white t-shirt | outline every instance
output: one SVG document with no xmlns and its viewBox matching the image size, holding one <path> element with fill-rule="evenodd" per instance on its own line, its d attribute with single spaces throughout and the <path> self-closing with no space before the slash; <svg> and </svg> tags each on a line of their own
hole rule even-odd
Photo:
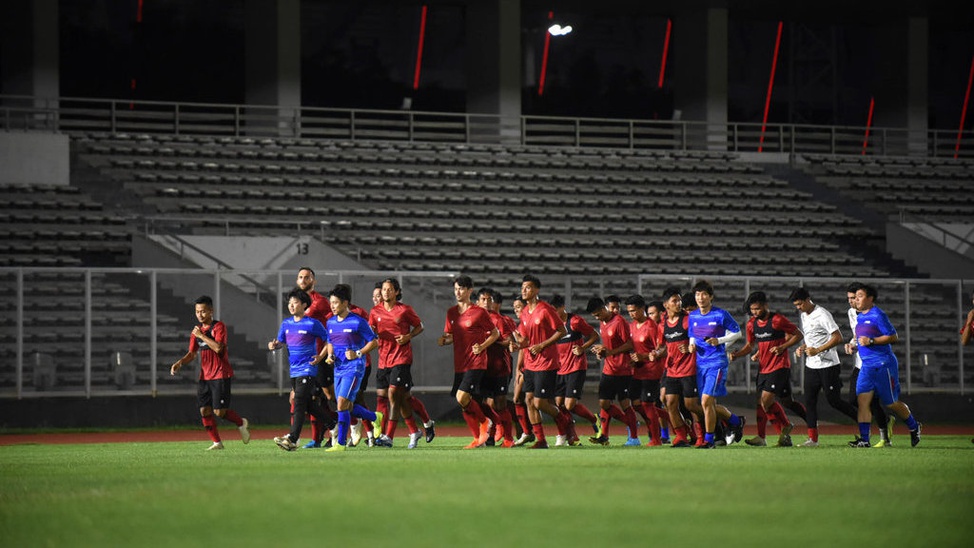
<svg viewBox="0 0 974 548">
<path fill-rule="evenodd" d="M 822 347 L 829 341 L 833 332 L 840 331 L 829 311 L 820 306 L 816 305 L 811 313 L 802 313 L 800 318 L 806 347 Z M 810 357 L 806 356 L 805 366 L 812 369 L 821 369 L 837 365 L 840 363 L 836 349 L 834 347 L 824 352 Z"/>
<path fill-rule="evenodd" d="M 849 343 L 858 348 L 858 344 L 855 335 L 855 331 L 858 319 L 858 312 L 854 307 L 850 307 L 847 312 L 850 328 L 853 334 L 853 336 Z M 862 363 L 858 352 L 854 353 L 855 363 L 855 368 L 860 370 Z"/>
</svg>

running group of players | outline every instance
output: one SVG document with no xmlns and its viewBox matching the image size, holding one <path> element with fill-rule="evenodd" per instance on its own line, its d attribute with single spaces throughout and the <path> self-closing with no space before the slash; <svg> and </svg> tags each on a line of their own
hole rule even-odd
<svg viewBox="0 0 974 548">
<path fill-rule="evenodd" d="M 542 416 L 549 415 L 557 427 L 556 446 L 581 445 L 575 418 L 591 424 L 590 444 L 607 445 L 613 418 L 627 427 L 626 445 L 639 445 L 638 418 L 645 424 L 649 447 L 670 444 L 674 447 L 712 448 L 742 441 L 745 420 L 716 401 L 725 394 L 729 361 L 750 354 L 758 361 L 757 436 L 745 441 L 752 446 L 765 446 L 768 422 L 777 429 L 779 446 L 791 446 L 792 425 L 784 408 L 806 421 L 810 438 L 802 446 L 818 446 L 817 398 L 823 391 L 831 405 L 859 423 L 859 435 L 848 445 L 870 448 L 870 424 L 874 415 L 882 436 L 875 446 L 889 446 L 892 416 L 898 416 L 910 431 L 913 446 L 920 442 L 920 425 L 899 398 L 898 365 L 890 347 L 898 338 L 886 315 L 875 304 L 876 290 L 864 284 L 849 285 L 850 324 L 855 336 L 846 343 L 829 312 L 814 303 L 805 288 L 797 288 L 789 298 L 801 314 L 801 329 L 769 308 L 766 295 L 752 292 L 744 306 L 749 315 L 744 346 L 732 354 L 727 347 L 745 336 L 730 313 L 713 305 L 714 289 L 707 281 L 698 282 L 688 294 L 673 286 L 665 290 L 660 301 L 647 302 L 642 296 L 588 300 L 586 311 L 599 325 L 598 333 L 586 319 L 566 311 L 564 298 L 554 294 L 549 302 L 539 299 L 541 280 L 527 274 L 512 308 L 518 321 L 501 314 L 502 294 L 488 287 L 475 292 L 468 275 L 454 279 L 455 305 L 448 310 L 439 344 L 454 346 L 454 380 L 452 392 L 473 437 L 466 449 L 488 446 L 548 448 Z M 411 339 L 423 332 L 423 324 L 413 308 L 401 302 L 401 287 L 394 277 L 375 285 L 371 312 L 350 304 L 351 287 L 339 284 L 326 297 L 315 291 L 314 270 L 304 267 L 298 272 L 297 287 L 288 294 L 289 314 L 268 349 L 287 347 L 290 362 L 292 427 L 274 442 L 288 452 L 297 448 L 306 414 L 311 416 L 312 438 L 304 447 L 341 451 L 365 438 L 368 445 L 392 447 L 400 419 L 409 429 L 408 449 L 435 438 L 435 427 L 422 402 L 413 395 Z M 172 366 L 172 375 L 201 349 L 212 351 L 203 355 L 198 401 L 204 425 L 214 442 L 210 449 L 222 448 L 212 414 L 236 423 L 246 444 L 248 423 L 229 408 L 232 371 L 226 358 L 225 326 L 212 320 L 212 302 L 209 317 L 201 317 L 191 337 L 190 352 Z M 842 400 L 837 347 L 844 344 L 847 352 L 856 355 L 855 400 Z M 581 402 L 590 354 L 601 363 L 597 416 Z M 805 405 L 791 398 L 791 348 L 805 359 Z M 376 412 L 367 409 L 362 396 L 371 370 L 369 351 L 378 348 Z M 623 304 L 631 321 L 622 317 Z M 211 365 L 226 362 L 222 370 Z"/>
</svg>

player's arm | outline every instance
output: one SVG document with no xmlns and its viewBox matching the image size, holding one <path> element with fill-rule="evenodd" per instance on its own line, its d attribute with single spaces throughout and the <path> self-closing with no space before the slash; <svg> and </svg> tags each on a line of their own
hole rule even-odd
<svg viewBox="0 0 974 548">
<path fill-rule="evenodd" d="M 219 341 L 204 333 L 199 326 L 195 326 L 192 335 L 204 341 L 211 350 L 218 354 L 222 352 L 224 345 Z M 216 327 L 210 330 L 212 335 L 216 328 Z"/>
<path fill-rule="evenodd" d="M 830 337 L 826 343 L 818 347 L 814 347 L 806 346 L 805 349 L 806 354 L 810 357 L 820 354 L 843 343 L 843 341 L 840 332 L 837 330 L 831 333 Z"/>
<path fill-rule="evenodd" d="M 599 338 L 598 334 L 593 330 L 589 334 L 585 341 L 581 344 L 572 349 L 573 353 L 576 355 L 582 355 L 598 342 Z"/>
<path fill-rule="evenodd" d="M 626 353 L 630 353 L 633 349 L 633 341 L 630 339 L 618 347 L 605 350 L 605 357 Z"/>
<path fill-rule="evenodd" d="M 411 331 L 405 334 L 400 334 L 395 337 L 396 342 L 400 345 L 403 345 L 408 343 L 414 338 L 420 334 L 424 331 L 424 327 L 422 322 L 414 327 Z"/>
<path fill-rule="evenodd" d="M 974 308 L 967 314 L 966 322 L 964 328 L 961 332 L 961 344 L 965 346 L 969 344 L 974 336 Z"/>
<path fill-rule="evenodd" d="M 472 346 L 473 354 L 478 355 L 495 342 L 499 338 L 500 334 L 499 330 L 495 326 L 491 331 L 487 339 L 480 343 L 476 343 Z"/>
<path fill-rule="evenodd" d="M 181 367 L 195 359 L 199 352 L 192 350 L 186 353 L 183 357 L 173 363 L 171 367 L 170 372 L 171 376 L 175 375 Z"/>
<path fill-rule="evenodd" d="M 858 340 L 859 346 L 868 347 L 868 346 L 892 344 L 898 342 L 898 335 L 895 333 L 882 336 L 872 338 L 865 336 L 861 336 Z"/>
<path fill-rule="evenodd" d="M 539 353 L 546 348 L 554 344 L 563 337 L 564 337 L 567 332 L 564 324 L 560 324 L 556 329 L 552 336 L 540 343 L 530 347 L 529 351 L 534 355 Z"/>
<path fill-rule="evenodd" d="M 453 345 L 453 337 L 452 333 L 444 332 L 438 340 L 438 346 Z"/>
</svg>

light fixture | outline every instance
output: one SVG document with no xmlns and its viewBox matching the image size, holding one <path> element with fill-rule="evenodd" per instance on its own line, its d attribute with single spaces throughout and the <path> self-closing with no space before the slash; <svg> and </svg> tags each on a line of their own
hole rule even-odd
<svg viewBox="0 0 974 548">
<path fill-rule="evenodd" d="M 548 32 L 553 36 L 563 36 L 571 33 L 573 29 L 571 25 L 567 25 L 563 27 L 559 24 L 554 24 L 548 28 Z"/>
</svg>

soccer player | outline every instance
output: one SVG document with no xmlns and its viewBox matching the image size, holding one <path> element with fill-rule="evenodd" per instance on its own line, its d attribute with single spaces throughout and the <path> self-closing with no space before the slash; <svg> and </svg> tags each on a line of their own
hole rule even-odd
<svg viewBox="0 0 974 548">
<path fill-rule="evenodd" d="M 709 449 L 715 446 L 715 431 L 718 420 L 726 421 L 730 427 L 731 434 L 727 436 L 725 443 L 729 444 L 741 441 L 743 434 L 744 418 L 731 413 L 726 407 L 717 404 L 717 398 L 726 394 L 726 377 L 729 364 L 725 345 L 741 338 L 740 327 L 730 314 L 724 310 L 713 306 L 714 291 L 712 285 L 704 279 L 694 284 L 693 291 L 698 309 L 689 313 L 689 350 L 696 354 L 697 380 L 705 419 L 704 430 L 704 444 L 699 447 Z"/>
<path fill-rule="evenodd" d="M 559 353 L 560 366 L 556 380 L 555 403 L 559 408 L 576 415 L 590 422 L 596 436 L 599 430 L 597 417 L 580 401 L 582 396 L 588 367 L 586 353 L 598 340 L 598 335 L 588 322 L 576 314 L 568 313 L 565 309 L 565 298 L 555 293 L 549 301 L 566 327 L 566 335 L 558 341 L 557 346 Z M 574 445 L 578 442 L 576 436 L 557 436 L 555 445 Z"/>
<path fill-rule="evenodd" d="M 806 409 L 791 397 L 791 365 L 789 348 L 800 342 L 803 336 L 800 330 L 784 316 L 770 311 L 766 294 L 760 291 L 752 293 L 747 297 L 744 308 L 751 316 L 746 327 L 746 345 L 729 356 L 731 360 L 747 355 L 757 347 L 757 353 L 752 358 L 757 360 L 759 364 L 756 385 L 759 395 L 756 411 L 758 433 L 756 437 L 746 440 L 747 445 L 758 446 L 767 446 L 766 435 L 767 424 L 770 419 L 779 432 L 778 446 L 792 447 L 791 432 L 794 426 L 785 414 L 782 403 L 805 420 Z"/>
<path fill-rule="evenodd" d="M 620 297 L 614 294 L 606 297 L 605 300 L 605 308 L 614 314 L 621 315 L 622 307 L 622 302 Z"/>
<path fill-rule="evenodd" d="M 856 293 L 863 285 L 858 282 L 851 282 L 847 288 L 847 299 L 850 307 L 847 313 L 849 323 L 852 334 L 852 338 L 845 345 L 845 352 L 855 357 L 855 365 L 850 375 L 850 398 L 849 403 L 855 407 L 859 406 L 856 390 L 862 363 L 858 353 L 858 347 L 855 334 L 859 311 L 856 308 Z M 889 436 L 892 429 L 892 424 L 895 420 L 893 415 L 888 415 L 877 397 L 871 402 L 871 411 L 879 427 L 880 439 L 873 447 L 884 447 L 893 445 Z M 858 436 L 854 443 L 858 441 Z"/>
<path fill-rule="evenodd" d="M 512 392 L 512 400 L 514 404 L 517 422 L 521 429 L 521 434 L 515 443 L 515 447 L 535 442 L 536 438 L 531 428 L 527 406 L 523 390 L 524 378 L 524 353 L 520 351 L 517 338 L 517 324 L 519 324 L 520 315 L 526 303 L 519 295 L 512 301 L 512 310 L 517 320 L 509 349 L 512 353 L 518 351 L 513 370 L 514 380 Z"/>
<path fill-rule="evenodd" d="M 502 447 L 508 448 L 514 445 L 512 422 L 513 420 L 507 404 L 507 396 L 512 369 L 509 347 L 514 326 L 512 322 L 504 321 L 509 319 L 499 313 L 499 307 L 495 305 L 494 298 L 498 293 L 492 289 L 484 287 L 478 291 L 477 305 L 487 311 L 493 324 L 500 334 L 497 340 L 487 348 L 487 368 L 481 384 L 481 393 L 485 399 L 488 409 L 492 410 L 494 415 L 491 419 L 494 423 L 492 431 L 486 442 L 489 446 L 496 443 L 495 435 L 498 428 Z"/>
<path fill-rule="evenodd" d="M 855 408 L 841 397 L 840 363 L 835 347 L 843 343 L 839 329 L 830 312 L 813 302 L 807 289 L 800 287 L 791 292 L 789 299 L 800 313 L 802 331 L 804 335 L 803 343 L 796 351 L 796 356 L 806 355 L 804 389 L 807 414 L 808 438 L 801 446 L 806 447 L 818 447 L 817 408 L 819 392 L 824 390 L 829 404 L 834 408 L 855 421 L 858 417 Z"/>
<path fill-rule="evenodd" d="M 861 440 L 849 444 L 855 447 L 869 447 L 870 425 L 872 419 L 870 407 L 873 397 L 877 398 L 906 424 L 910 432 L 912 446 L 916 446 L 920 441 L 922 424 L 916 421 L 907 405 L 899 399 L 900 388 L 899 381 L 898 362 L 890 346 L 898 341 L 898 335 L 884 311 L 874 305 L 878 295 L 876 289 L 868 285 L 864 284 L 856 290 L 856 307 L 859 312 L 856 327 L 856 341 L 858 345 L 858 353 L 862 361 L 861 371 L 857 381 L 858 409 L 858 422 Z"/>
<path fill-rule="evenodd" d="M 598 391 L 601 425 L 600 435 L 590 437 L 590 442 L 604 446 L 609 444 L 610 419 L 615 418 L 626 425 L 629 432 L 624 446 L 640 446 L 635 413 L 631 406 L 630 387 L 633 375 L 629 355 L 633 347 L 628 325 L 622 316 L 609 310 L 602 298 L 594 297 L 587 302 L 586 311 L 600 322 L 600 343 L 592 346 L 591 351 L 603 362 Z M 613 405 L 613 400 L 618 400 L 619 406 Z"/>
<path fill-rule="evenodd" d="M 401 302 L 401 288 L 398 280 L 394 278 L 387 278 L 380 283 L 380 303 L 373 307 L 368 317 L 370 327 L 375 331 L 379 339 L 379 359 L 376 376 L 377 395 L 380 390 L 387 391 L 390 404 L 384 432 L 379 432 L 375 444 L 391 448 L 400 417 L 405 421 L 410 433 L 409 442 L 406 448 L 413 449 L 423 435 L 416 424 L 412 405 L 410 401 L 413 382 L 411 373 L 413 357 L 411 341 L 424 331 L 422 322 L 412 307 Z"/>
<path fill-rule="evenodd" d="M 378 339 L 365 318 L 350 311 L 351 290 L 347 285 L 339 284 L 328 294 L 332 313 L 325 326 L 328 335 L 327 360 L 335 365 L 335 394 L 337 402 L 338 418 L 337 440 L 326 451 L 344 451 L 347 445 L 352 416 L 375 423 L 381 424 L 382 418 L 381 412 L 372 412 L 360 403 L 355 403 L 366 372 L 366 355 L 378 346 Z"/>
<path fill-rule="evenodd" d="M 629 326 L 633 349 L 629 356 L 633 370 L 633 375 L 630 392 L 633 399 L 640 398 L 633 406 L 645 420 L 649 441 L 646 446 L 662 446 L 661 436 L 660 415 L 655 404 L 660 400 L 661 381 L 664 371 L 663 359 L 658 360 L 656 351 L 659 330 L 658 326 L 646 313 L 647 304 L 641 295 L 632 295 L 625 300 L 625 305 L 631 320 Z"/>
<path fill-rule="evenodd" d="M 974 307 L 967 314 L 965 323 L 960 332 L 961 338 L 961 344 L 966 347 L 974 337 Z M 974 291 L 972 291 L 971 300 L 974 305 Z"/>
<path fill-rule="evenodd" d="M 312 268 L 303 265 L 297 272 L 296 287 L 309 295 L 312 304 L 305 309 L 305 316 L 318 320 L 323 326 L 331 313 L 327 297 L 316 291 L 316 274 Z M 328 404 L 329 401 L 334 401 L 334 369 L 328 362 L 323 361 L 317 365 L 318 376 L 317 384 L 321 389 L 326 398 L 322 403 L 325 414 L 329 416 L 329 423 L 334 423 L 337 417 Z M 319 448 L 323 440 L 326 431 L 313 415 L 311 416 L 312 438 L 304 447 L 308 449 Z M 293 390 L 289 397 L 293 415 L 294 395 Z M 319 340 L 317 351 L 322 351 L 325 343 Z"/>
<path fill-rule="evenodd" d="M 318 364 L 325 359 L 329 345 L 323 344 L 320 353 L 317 349 L 319 340 L 327 342 L 327 333 L 323 325 L 317 320 L 305 315 L 306 310 L 312 303 L 311 297 L 304 291 L 296 287 L 287 296 L 287 306 L 291 317 L 283 320 L 276 339 L 268 342 L 268 349 L 273 351 L 286 345 L 288 352 L 292 385 L 291 410 L 291 429 L 288 434 L 274 438 L 275 444 L 287 451 L 295 451 L 302 430 L 306 412 L 318 419 L 325 429 L 330 429 L 334 424 L 323 408 L 324 396 L 318 384 Z"/>
<path fill-rule="evenodd" d="M 181 367 L 200 356 L 200 372 L 198 386 L 197 399 L 203 426 L 212 441 L 207 450 L 220 450 L 224 449 L 217 425 L 216 417 L 222 418 L 237 426 L 244 444 L 250 443 L 249 421 L 239 416 L 231 407 L 231 384 L 233 376 L 233 370 L 229 360 L 227 345 L 227 331 L 224 323 L 213 319 L 213 303 L 211 297 L 203 295 L 196 299 L 194 303 L 196 320 L 200 323 L 191 330 L 188 353 L 171 365 L 170 374 L 174 377 Z"/>
<path fill-rule="evenodd" d="M 699 392 L 697 384 L 695 355 L 689 351 L 689 318 L 683 307 L 683 297 L 677 287 L 670 287 L 663 291 L 662 300 L 667 315 L 658 326 L 662 343 L 655 351 L 658 359 L 665 356 L 665 402 L 674 434 L 673 448 L 689 447 L 689 427 L 681 411 L 681 400 L 685 405 L 690 420 L 690 412 L 699 418 L 698 423 L 702 420 L 704 414 L 699 402 Z M 703 444 L 702 430 L 697 442 Z"/>
<path fill-rule="evenodd" d="M 658 409 L 658 416 L 660 417 L 661 433 L 661 442 L 664 444 L 670 444 L 669 428 L 670 424 L 669 415 L 665 406 L 665 365 L 663 369 L 664 378 L 661 378 L 661 383 L 659 392 L 660 398 L 655 404 Z M 661 300 L 656 300 L 648 303 L 646 311 L 646 315 L 659 327 L 665 316 L 665 309 Z M 658 334 L 657 339 L 657 348 L 664 343 Z"/>
<path fill-rule="evenodd" d="M 525 303 L 520 315 L 520 322 L 517 333 L 519 347 L 524 358 L 524 382 L 523 386 L 530 425 L 536 440 L 530 449 L 547 449 L 548 445 L 542 422 L 542 412 L 555 419 L 559 435 L 568 435 L 571 415 L 559 409 L 554 403 L 555 388 L 557 373 L 560 368 L 560 361 L 556 344 L 567 332 L 565 326 L 551 305 L 539 299 L 541 281 L 529 273 L 522 278 L 521 295 Z"/>
<path fill-rule="evenodd" d="M 514 376 L 514 363 L 512 354 L 510 349 L 512 344 L 516 344 L 514 333 L 517 329 L 517 322 L 512 317 L 502 314 L 503 295 L 498 291 L 494 290 L 492 296 L 492 310 L 500 315 L 506 328 L 501 332 L 510 334 L 505 340 L 507 344 L 504 350 L 504 354 L 510 367 L 511 371 L 506 383 L 509 387 Z M 519 437 L 523 434 L 524 429 L 521 423 L 520 419 L 516 419 L 517 415 L 516 407 L 512 398 L 505 397 L 506 405 L 509 413 L 512 419 L 513 434 Z M 495 436 L 495 442 L 501 442 L 503 437 L 500 435 Z"/>
<path fill-rule="evenodd" d="M 487 348 L 500 337 L 500 333 L 491 320 L 487 310 L 473 304 L 470 298 L 474 286 L 470 276 L 462 275 L 457 277 L 454 283 L 454 293 L 457 304 L 447 311 L 443 334 L 438 341 L 439 346 L 454 345 L 454 381 L 451 393 L 461 408 L 464 419 L 470 429 L 474 439 L 465 449 L 483 448 L 489 438 L 492 421 L 488 418 L 475 398 L 479 393 L 482 380 L 487 370 Z"/>
</svg>

